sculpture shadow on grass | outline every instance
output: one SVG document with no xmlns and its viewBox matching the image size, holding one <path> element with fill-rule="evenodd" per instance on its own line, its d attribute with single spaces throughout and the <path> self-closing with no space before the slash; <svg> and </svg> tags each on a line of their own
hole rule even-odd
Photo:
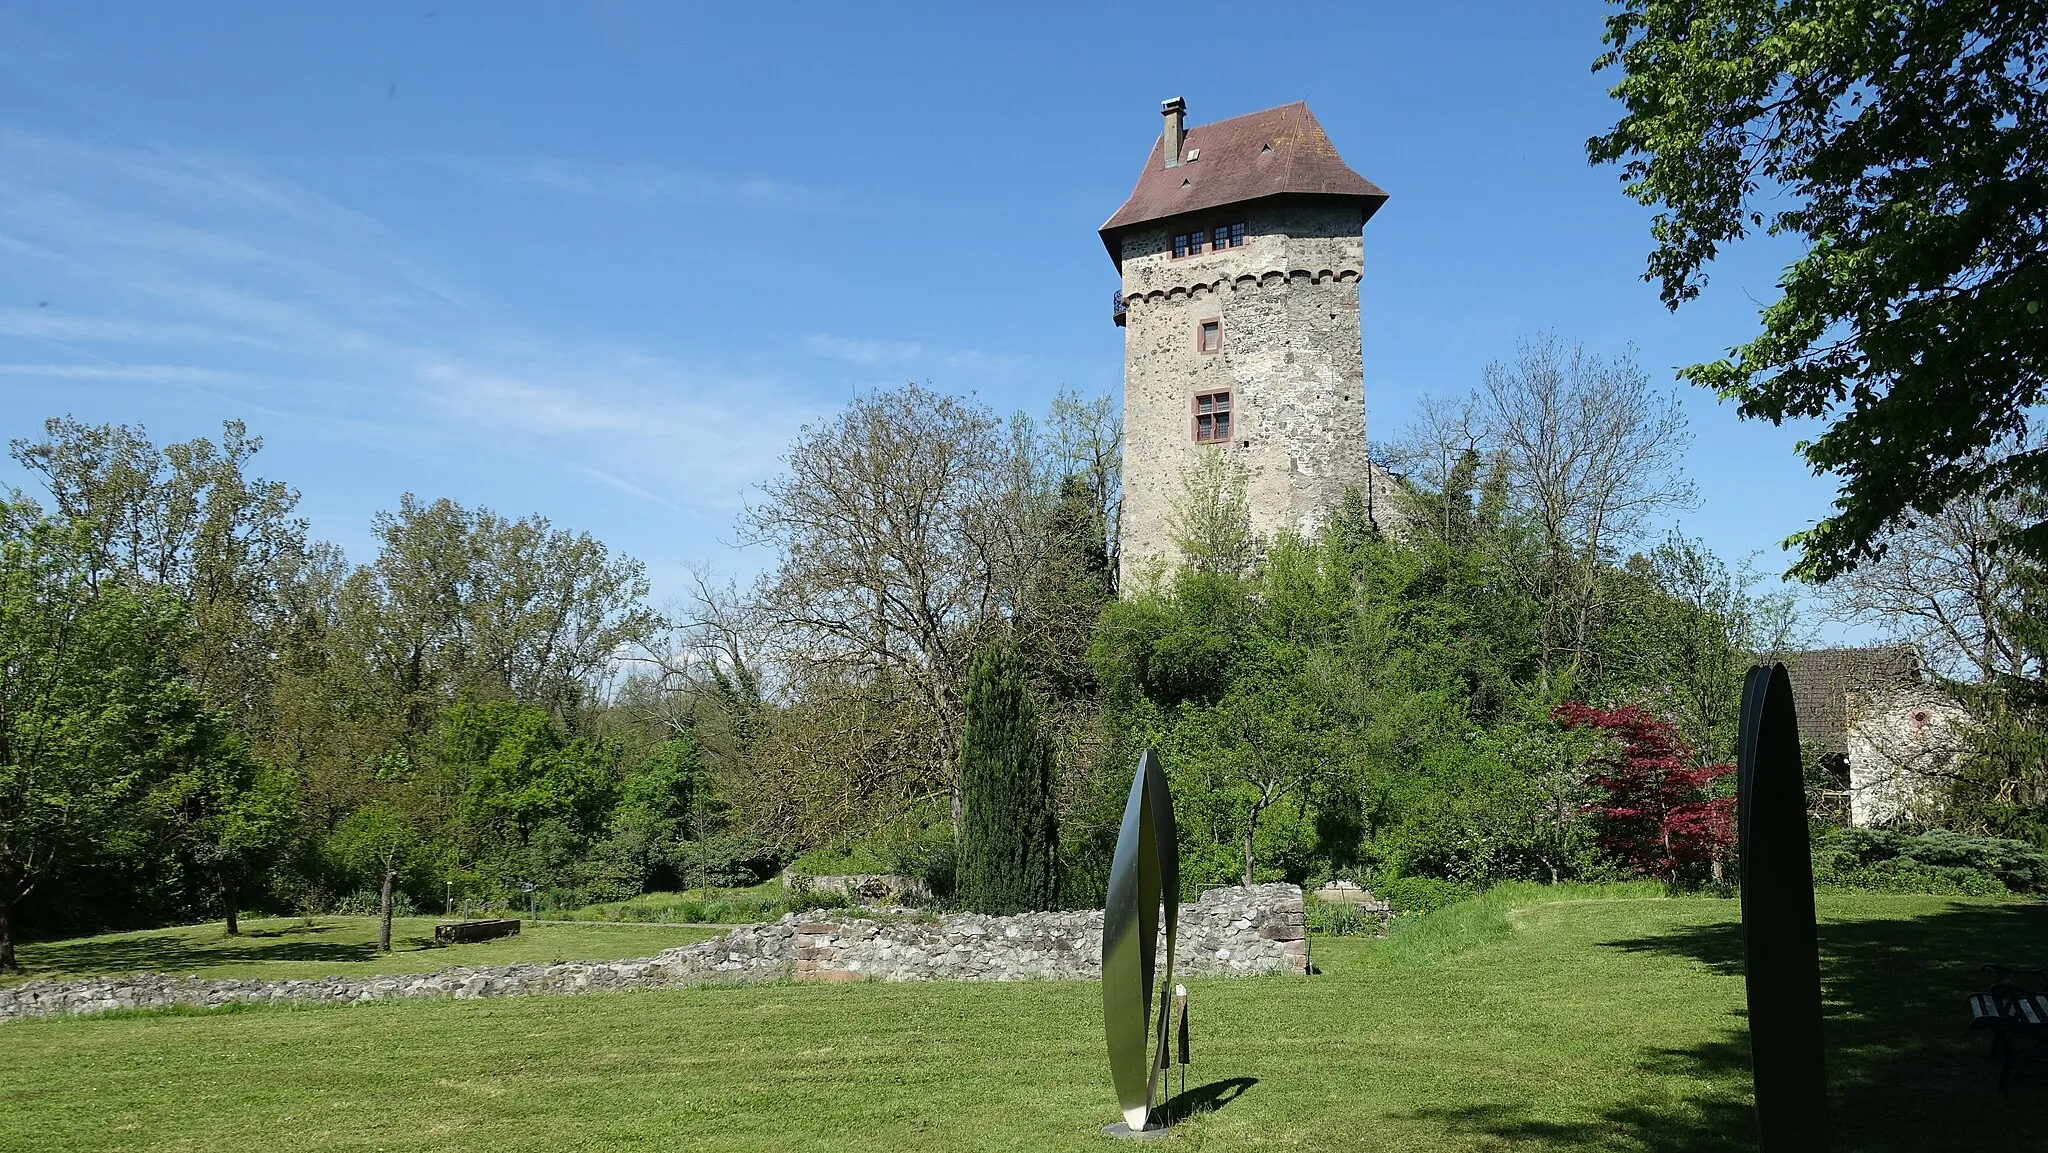
<svg viewBox="0 0 2048 1153">
<path fill-rule="evenodd" d="M 1998 1068 L 1986 1035 L 1968 1033 L 1964 995 L 1984 985 L 1980 963 L 1997 960 L 2026 964 L 2048 960 L 2048 905 L 1983 905 L 1955 902 L 1939 913 L 1911 919 L 1821 922 L 1819 930 L 1834 1149 L 1892 1153 L 1953 1148 L 2018 1151 L 2048 1149 L 2048 1067 L 2021 1065 L 2015 1069 L 2009 1099 L 1997 1095 Z M 1756 1149 L 1749 1037 L 1739 1011 L 1721 1038 L 1693 1047 L 1654 1050 L 1638 1061 L 1644 1084 L 1662 1087 L 1583 1122 L 1545 1120 L 1525 1103 L 1476 1103 L 1419 1111 L 1452 1132 L 1492 1136 L 1534 1149 L 1649 1149 L 1685 1153 Z M 1604 943 L 1608 949 L 1688 958 L 1726 977 L 1741 977 L 1743 962 L 1740 927 L 1732 920 Z M 1672 1096 L 1671 1085 L 1708 1086 Z"/>
<path fill-rule="evenodd" d="M 1236 1100 L 1259 1082 L 1257 1077 L 1239 1076 L 1216 1080 L 1188 1089 L 1183 1093 L 1171 1096 L 1160 1106 L 1159 1112 L 1176 1123 L 1192 1117 L 1218 1111 Z"/>
</svg>

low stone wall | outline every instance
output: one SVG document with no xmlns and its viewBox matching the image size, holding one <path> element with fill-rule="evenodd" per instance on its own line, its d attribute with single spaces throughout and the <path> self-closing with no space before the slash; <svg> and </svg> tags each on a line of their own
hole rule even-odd
<svg viewBox="0 0 2048 1153">
<path fill-rule="evenodd" d="M 1100 975 L 1102 913 L 1098 910 L 995 917 L 956 913 L 927 923 L 822 918 L 798 923 L 795 975 L 802 980 L 975 980 L 1094 979 Z M 1290 884 L 1208 890 L 1197 902 L 1181 906 L 1175 973 L 1197 977 L 1307 972 L 1308 954 L 1301 890 Z"/>
<path fill-rule="evenodd" d="M 815 892 L 842 892 L 857 901 L 870 904 L 899 902 L 906 897 L 929 899 L 931 894 L 925 882 L 917 878 L 892 874 L 845 874 L 802 877 L 790 870 L 783 870 L 782 879 L 786 891 L 794 889 L 800 884 L 806 884 Z"/>
<path fill-rule="evenodd" d="M 1099 976 L 1101 912 L 1031 913 L 1001 918 L 958 913 L 927 921 L 790 915 L 777 922 L 740 927 L 713 939 L 638 960 L 449 968 L 426 976 L 334 977 L 280 981 L 203 979 L 148 973 L 66 981 L 34 980 L 0 990 L 0 1020 L 174 1006 L 211 1007 L 235 1002 L 345 1004 L 424 997 L 465 999 L 536 994 L 565 994 L 687 987 L 721 982 L 957 979 L 961 980 L 1091 979 Z M 1199 977 L 1308 972 L 1309 959 L 1301 891 L 1293 885 L 1213 889 L 1181 908 L 1176 974 Z"/>
</svg>

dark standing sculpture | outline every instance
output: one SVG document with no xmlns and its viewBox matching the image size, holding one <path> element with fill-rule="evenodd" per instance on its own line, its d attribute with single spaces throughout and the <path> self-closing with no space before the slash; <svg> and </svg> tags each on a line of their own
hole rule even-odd
<svg viewBox="0 0 2048 1153">
<path fill-rule="evenodd" d="M 1112 1075 L 1125 1123 L 1109 1128 L 1136 1135 L 1146 1133 L 1160 1077 L 1168 1061 L 1170 995 L 1180 887 L 1177 832 L 1169 787 L 1157 754 L 1147 749 L 1139 760 L 1112 861 L 1103 928 L 1102 978 L 1106 1037 Z M 1165 965 L 1156 967 L 1162 909 L 1164 917 Z M 1153 993 L 1158 988 L 1160 1000 L 1154 1030 Z"/>
<path fill-rule="evenodd" d="M 1823 1152 L 1827 1145 L 1826 1080 L 1822 1032 L 1822 1005 L 1806 803 L 1796 717 L 1788 674 L 1783 664 L 1752 667 L 1745 682 L 1740 719 L 1738 822 L 1743 941 L 1759 1143 L 1762 1153 Z"/>
</svg>

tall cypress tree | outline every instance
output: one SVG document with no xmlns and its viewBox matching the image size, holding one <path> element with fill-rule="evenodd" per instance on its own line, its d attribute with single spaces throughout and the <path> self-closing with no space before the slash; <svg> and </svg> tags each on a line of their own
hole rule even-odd
<svg viewBox="0 0 2048 1153">
<path fill-rule="evenodd" d="M 1039 730 L 1026 687 L 1023 663 L 1015 649 L 1005 642 L 992 642 L 978 651 L 969 674 L 961 752 L 962 818 L 956 888 L 964 907 L 977 912 L 999 915 L 1053 908 L 1056 896 L 1057 846 L 1053 756 Z"/>
</svg>

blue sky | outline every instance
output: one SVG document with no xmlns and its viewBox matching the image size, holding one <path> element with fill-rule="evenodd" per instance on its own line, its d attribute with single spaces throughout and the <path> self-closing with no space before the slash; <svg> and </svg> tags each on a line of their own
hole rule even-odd
<svg viewBox="0 0 2048 1153">
<path fill-rule="evenodd" d="M 1591 75 L 1604 10 L 1600 3 L 1101 6 L 540 4 L 536 5 L 10 4 L 0 0 L 0 433 L 25 437 L 49 414 L 143 423 L 159 441 L 213 433 L 232 416 L 266 438 L 261 471 L 298 486 L 314 531 L 366 559 L 371 515 L 408 491 L 549 517 L 647 561 L 659 597 L 683 593 L 688 565 L 745 577 L 763 560 L 728 549 L 734 513 L 802 424 L 828 416 L 854 392 L 914 379 L 1037 412 L 1060 386 L 1113 392 L 1123 349 L 1106 307 L 1115 276 L 1094 231 L 1130 191 L 1169 96 L 1185 96 L 1196 124 L 1305 97 L 1349 163 L 1392 195 L 1367 229 L 1363 311 L 1368 417 L 1375 440 L 1399 430 L 1423 393 L 1463 393 L 1523 335 L 1550 330 L 1610 355 L 1631 349 L 1661 379 L 1746 337 L 1789 252 L 1757 241 L 1724 258 L 1704 299 L 1670 315 L 1641 278 L 1649 215 L 1584 159 L 1584 140 L 1613 122 L 1608 78 Z M 1757 426 L 1698 392 L 1684 397 L 1696 438 L 1688 469 L 1704 500 L 1680 526 L 1732 560 L 1767 549 L 1825 515 L 1833 490 L 1792 455 L 1803 429 Z"/>
</svg>

